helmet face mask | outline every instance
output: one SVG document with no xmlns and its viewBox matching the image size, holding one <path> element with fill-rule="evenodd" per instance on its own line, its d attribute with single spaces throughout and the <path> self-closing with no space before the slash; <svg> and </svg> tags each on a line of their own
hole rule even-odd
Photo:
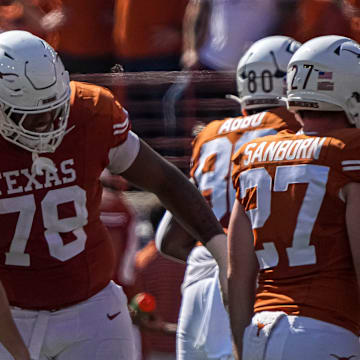
<svg viewBox="0 0 360 360">
<path fill-rule="evenodd" d="M 360 48 L 358 44 L 349 38 L 331 35 L 319 37 L 308 41 L 298 50 L 289 63 L 288 69 L 287 86 L 288 109 L 293 112 L 301 110 L 322 111 L 344 111 L 350 124 L 360 128 Z"/>
<path fill-rule="evenodd" d="M 283 36 L 271 36 L 262 39 L 254 43 L 247 51 L 240 60 L 237 69 L 237 84 L 240 102 L 242 109 L 248 110 L 281 106 L 286 106 L 285 95 L 286 97 L 286 71 L 288 62 L 293 54 L 301 45 L 291 38 Z"/>
<path fill-rule="evenodd" d="M 61 142 L 66 132 L 70 103 L 70 96 L 69 75 L 55 51 L 43 40 L 25 31 L 8 31 L 0 35 L 0 133 L 6 140 L 32 152 L 39 153 L 54 152 Z M 36 124 L 36 118 L 41 125 L 30 128 L 26 126 L 30 119 Z M 48 115 L 50 126 L 44 126 L 44 114 Z"/>
<path fill-rule="evenodd" d="M 67 121 L 69 114 L 69 100 L 65 103 L 52 110 L 37 111 L 33 114 L 28 111 L 19 110 L 9 107 L 5 108 L 5 110 L 0 112 L 0 130 L 6 139 L 27 150 L 39 153 L 50 152 L 54 152 L 61 142 L 66 131 L 67 125 Z M 30 129 L 25 125 L 30 117 L 35 117 L 41 119 L 42 115 L 48 113 L 50 114 L 50 120 L 48 128 L 48 131 L 44 132 L 35 131 Z"/>
</svg>

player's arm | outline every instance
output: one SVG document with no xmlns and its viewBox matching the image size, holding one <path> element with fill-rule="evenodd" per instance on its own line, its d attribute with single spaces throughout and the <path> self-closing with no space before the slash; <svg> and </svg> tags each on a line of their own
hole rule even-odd
<svg viewBox="0 0 360 360">
<path fill-rule="evenodd" d="M 155 237 L 155 241 L 158 251 L 164 255 L 173 259 L 178 260 L 182 262 L 186 262 L 188 256 L 195 245 L 196 241 L 193 236 L 192 236 L 180 225 L 168 210 L 164 215 L 157 229 Z"/>
<path fill-rule="evenodd" d="M 0 283 L 0 341 L 2 344 L 16 360 L 30 360 L 30 356 L 28 351 L 14 322 L 11 314 L 5 290 L 1 282 Z"/>
<path fill-rule="evenodd" d="M 163 320 L 162 317 L 155 313 L 148 316 L 136 315 L 132 317 L 133 322 L 137 325 L 143 330 L 154 332 L 158 332 L 164 334 L 171 335 L 175 335 L 177 330 L 177 323 L 173 323 L 169 322 Z"/>
<path fill-rule="evenodd" d="M 230 320 L 233 337 L 236 358 L 240 360 L 242 357 L 242 341 L 245 328 L 249 325 L 253 312 L 254 300 L 256 285 L 256 281 L 258 270 L 258 264 L 254 249 L 254 241 L 250 222 L 240 202 L 236 199 L 232 212 L 229 225 L 228 234 L 229 262 L 228 276 L 229 308 Z"/>
<path fill-rule="evenodd" d="M 224 299 L 226 302 L 227 294 L 226 269 L 227 267 L 227 250 L 226 237 L 220 224 L 202 196 L 197 189 L 176 166 L 167 161 L 153 150 L 144 142 L 141 139 L 138 154 L 132 163 L 122 174 L 127 180 L 145 190 L 152 192 L 157 195 L 162 203 L 176 218 L 183 227 L 197 240 L 202 242 L 207 247 L 219 264 L 220 274 L 220 278 Z"/>
<path fill-rule="evenodd" d="M 345 195 L 346 203 L 346 222 L 348 235 L 352 254 L 353 262 L 356 274 L 358 285 L 358 293 L 360 297 L 360 240 L 360 224 L 359 220 L 360 206 L 360 183 L 353 182 L 346 185 L 343 189 L 343 194 Z"/>
<path fill-rule="evenodd" d="M 181 60 L 182 65 L 186 69 L 196 69 L 198 65 L 198 50 L 203 43 L 206 36 L 210 14 L 210 2 L 207 0 L 190 0 L 186 6 L 183 22 L 183 54 Z"/>
</svg>

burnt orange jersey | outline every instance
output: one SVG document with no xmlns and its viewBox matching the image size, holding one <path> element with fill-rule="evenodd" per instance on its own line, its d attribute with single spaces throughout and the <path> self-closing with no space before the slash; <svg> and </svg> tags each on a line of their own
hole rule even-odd
<svg viewBox="0 0 360 360">
<path fill-rule="evenodd" d="M 273 134 L 285 129 L 298 130 L 300 125 L 289 112 L 283 108 L 277 108 L 266 112 L 262 112 L 254 115 L 237 117 L 212 122 L 203 129 L 193 142 L 193 149 L 190 174 L 203 196 L 207 199 L 215 214 L 224 227 L 227 228 L 230 214 L 235 198 L 235 192 L 231 184 L 231 157 L 243 144 L 255 138 Z"/>
<path fill-rule="evenodd" d="M 0 164 L 0 278 L 4 285 L 11 304 L 25 308 L 40 309 L 51 309 L 66 306 L 86 299 L 105 287 L 113 275 L 114 260 L 113 250 L 108 232 L 100 220 L 99 207 L 102 189 L 99 179 L 100 174 L 109 163 L 109 151 L 126 140 L 129 128 L 129 123 L 126 111 L 114 99 L 110 91 L 100 87 L 83 83 L 71 82 L 71 104 L 68 131 L 56 152 L 42 155 L 53 161 L 57 169 L 57 173 L 47 172 L 41 176 L 31 173 L 32 154 L 0 137 L 0 150 L 3 155 Z"/>
<path fill-rule="evenodd" d="M 360 326 L 360 308 L 357 296 L 357 285 L 346 228 L 345 217 L 346 204 L 342 195 L 342 189 L 347 183 L 360 181 L 360 129 L 342 129 L 335 131 L 324 132 L 319 135 L 295 135 L 285 131 L 277 135 L 254 140 L 244 145 L 234 157 L 233 181 L 237 197 L 244 207 L 251 221 L 255 240 L 255 248 L 260 267 L 259 285 L 255 303 L 255 311 L 284 311 L 289 314 L 306 316 L 339 325 L 358 334 Z"/>
</svg>

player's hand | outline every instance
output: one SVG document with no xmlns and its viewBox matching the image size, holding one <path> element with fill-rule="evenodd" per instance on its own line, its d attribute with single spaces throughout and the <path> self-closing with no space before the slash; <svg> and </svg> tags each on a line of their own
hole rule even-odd
<svg viewBox="0 0 360 360">
<path fill-rule="evenodd" d="M 27 355 L 19 357 L 14 357 L 14 360 L 31 360 L 30 355 Z"/>
<path fill-rule="evenodd" d="M 188 50 L 184 52 L 181 58 L 180 62 L 182 66 L 185 70 L 196 70 L 200 68 L 200 65 L 197 51 L 195 50 Z"/>
<path fill-rule="evenodd" d="M 172 323 L 165 321 L 159 316 L 155 313 L 152 313 L 148 315 L 150 316 L 142 317 L 139 322 L 139 328 L 153 332 L 155 331 L 167 334 L 176 334 L 177 329 L 177 325 L 176 323 Z"/>
<path fill-rule="evenodd" d="M 151 331 L 158 331 L 163 332 L 165 323 L 160 316 L 159 316 L 154 313 L 153 313 L 146 316 L 139 317 L 139 326 L 143 329 Z"/>
<path fill-rule="evenodd" d="M 12 354 L 14 359 L 15 360 L 31 360 L 30 354 L 27 348 L 21 348 L 23 349 L 19 349 L 19 350 L 16 354 Z"/>
<path fill-rule="evenodd" d="M 50 32 L 55 30 L 61 26 L 64 25 L 66 19 L 64 13 L 60 10 L 53 10 L 42 17 L 41 21 L 41 25 L 45 31 Z"/>
</svg>

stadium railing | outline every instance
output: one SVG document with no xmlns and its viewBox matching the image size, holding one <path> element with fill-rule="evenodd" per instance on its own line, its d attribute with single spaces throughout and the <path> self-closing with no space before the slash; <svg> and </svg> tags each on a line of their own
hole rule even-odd
<svg viewBox="0 0 360 360">
<path fill-rule="evenodd" d="M 235 74 L 231 72 L 195 71 L 188 72 L 153 72 L 94 74 L 72 74 L 71 79 L 79 81 L 88 82 L 107 87 L 111 90 L 119 101 L 127 110 L 132 123 L 132 129 L 153 148 L 181 169 L 184 173 L 188 175 L 192 140 L 197 131 L 204 125 L 214 120 L 221 119 L 227 117 L 237 116 L 240 112 L 239 104 L 233 100 L 225 98 L 226 94 L 236 94 Z"/>
</svg>

